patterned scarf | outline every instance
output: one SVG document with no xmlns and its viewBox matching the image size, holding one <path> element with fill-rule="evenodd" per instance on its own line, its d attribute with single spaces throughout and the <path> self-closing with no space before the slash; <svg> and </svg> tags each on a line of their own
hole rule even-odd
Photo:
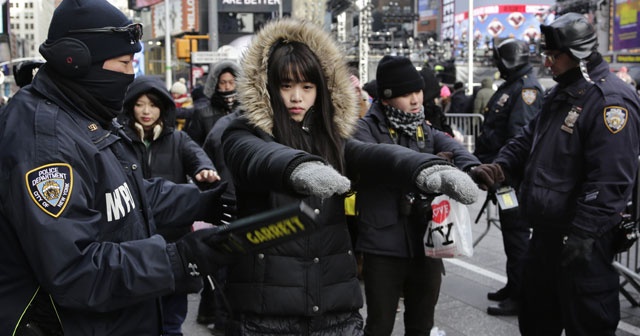
<svg viewBox="0 0 640 336">
<path fill-rule="evenodd" d="M 388 121 L 392 128 L 411 137 L 415 137 L 417 127 L 423 123 L 425 119 L 424 108 L 422 105 L 420 112 L 416 113 L 408 113 L 401 110 L 393 107 L 389 105 L 385 105 L 384 111 Z"/>
</svg>

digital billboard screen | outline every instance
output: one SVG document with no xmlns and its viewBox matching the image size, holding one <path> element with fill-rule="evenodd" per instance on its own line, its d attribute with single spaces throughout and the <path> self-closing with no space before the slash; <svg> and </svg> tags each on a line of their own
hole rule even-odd
<svg viewBox="0 0 640 336">
<path fill-rule="evenodd" d="M 629 49 L 640 48 L 640 0 L 616 0 L 614 7 L 613 34 L 613 50 L 617 51 L 625 49 Z"/>
<path fill-rule="evenodd" d="M 532 44 L 537 43 L 540 38 L 540 24 L 544 22 L 544 14 L 549 6 L 543 5 L 498 5 L 474 8 L 474 40 L 476 43 L 474 48 L 490 48 L 493 38 L 502 39 L 510 37 L 520 39 Z M 468 11 L 460 14 L 456 15 L 455 24 L 456 37 L 459 43 L 467 40 L 468 28 Z"/>
</svg>

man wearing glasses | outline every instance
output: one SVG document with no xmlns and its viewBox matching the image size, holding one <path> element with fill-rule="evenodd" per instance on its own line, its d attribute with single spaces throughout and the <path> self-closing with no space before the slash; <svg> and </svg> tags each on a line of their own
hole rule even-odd
<svg viewBox="0 0 640 336">
<path fill-rule="evenodd" d="M 640 123 L 640 102 L 634 90 L 610 72 L 609 66 L 597 50 L 596 30 L 582 14 L 568 12 L 548 25 L 541 25 L 544 66 L 549 68 L 557 85 L 546 94 L 542 112 L 502 149 L 492 165 L 501 169 L 493 177 L 499 180 L 500 173 L 522 178 L 518 196 L 522 216 L 534 230 L 524 262 L 523 291 L 519 316 L 519 327 L 522 335 L 560 335 L 564 329 L 566 335 L 614 335 L 620 318 L 618 275 L 611 264 L 617 248 L 616 238 L 623 234 L 618 228 L 627 204 L 632 198 L 638 166 Z M 484 183 L 494 182 L 490 175 Z"/>
<path fill-rule="evenodd" d="M 160 236 L 154 234 L 157 226 L 190 226 L 194 220 L 214 221 L 221 214 L 219 200 L 222 188 L 200 193 L 195 185 L 177 185 L 160 179 L 147 181 L 142 179 L 142 169 L 121 139 L 125 134 L 112 119 L 120 112 L 127 87 L 134 79 L 132 62 L 134 53 L 141 50 L 142 25 L 131 23 L 124 14 L 104 0 L 64 0 L 54 12 L 47 39 L 39 49 L 47 61 L 37 73 L 31 85 L 20 90 L 0 114 L 0 162 L 3 186 L 0 190 L 0 335 L 162 335 L 159 297 L 177 291 L 200 290 L 202 276 L 213 273 L 217 265 L 227 262 L 213 247 L 219 239 L 210 230 L 200 230 L 189 234 L 175 243 L 168 243 Z"/>
</svg>

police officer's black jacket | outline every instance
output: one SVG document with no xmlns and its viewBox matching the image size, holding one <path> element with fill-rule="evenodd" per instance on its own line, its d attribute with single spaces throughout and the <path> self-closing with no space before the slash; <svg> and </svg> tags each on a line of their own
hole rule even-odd
<svg viewBox="0 0 640 336">
<path fill-rule="evenodd" d="M 434 156 L 407 150 L 398 150 L 392 145 L 366 144 L 349 139 L 354 130 L 357 117 L 355 93 L 351 85 L 346 67 L 336 65 L 343 64 L 343 56 L 332 48 L 323 49 L 327 41 L 306 26 L 284 21 L 261 32 L 266 40 L 255 44 L 244 56 L 243 71 L 238 83 L 241 104 L 245 109 L 242 116 L 227 127 L 222 137 L 225 159 L 234 178 L 239 216 L 246 216 L 287 204 L 301 199 L 320 211 L 319 222 L 321 227 L 310 235 L 242 258 L 240 263 L 229 266 L 226 293 L 236 317 L 241 313 L 288 318 L 297 323 L 299 317 L 315 317 L 321 326 L 331 314 L 357 312 L 363 304 L 360 285 L 356 275 L 356 264 L 347 228 L 344 207 L 344 194 L 323 200 L 295 193 L 290 182 L 291 172 L 301 163 L 307 161 L 324 161 L 323 158 L 278 143 L 273 136 L 273 114 L 268 95 L 258 94 L 266 91 L 265 50 L 250 51 L 254 49 L 268 48 L 280 39 L 306 42 L 317 53 L 328 83 L 332 83 L 331 99 L 335 109 L 335 126 L 341 137 L 347 140 L 344 150 L 344 156 L 349 176 L 359 183 L 397 184 L 406 186 L 415 185 L 415 178 L 422 167 L 446 162 Z M 337 330 L 331 330 L 326 335 L 342 334 Z M 316 140 L 312 134 L 308 134 L 308 141 Z M 286 327 L 279 324 L 278 330 Z"/>
<path fill-rule="evenodd" d="M 527 124 L 542 108 L 543 90 L 536 77 L 531 65 L 527 64 L 520 69 L 516 70 L 506 78 L 505 82 L 500 85 L 498 89 L 492 96 L 486 106 L 484 114 L 485 118 L 479 135 L 476 140 L 474 154 L 484 163 L 491 163 L 496 156 L 501 147 L 505 145 L 509 139 L 519 133 L 523 126 Z"/>
<path fill-rule="evenodd" d="M 417 214 L 409 216 L 403 215 L 399 210 L 407 194 L 412 191 L 395 185 L 366 185 L 358 188 L 356 205 L 358 216 L 358 231 L 357 250 L 362 252 L 403 258 L 424 255 L 422 240 L 426 229 L 426 221 Z M 431 127 L 424 121 L 421 126 L 424 132 L 424 138 L 421 145 L 416 137 L 411 137 L 404 133 L 396 131 L 397 139 L 393 138 L 390 133 L 390 126 L 384 114 L 382 103 L 378 101 L 371 106 L 367 114 L 359 122 L 355 138 L 364 142 L 375 143 L 397 144 L 419 152 L 435 154 L 441 152 L 451 152 L 454 156 L 454 163 L 458 168 L 467 171 L 470 167 L 481 164 L 462 144 L 447 134 Z"/>
<path fill-rule="evenodd" d="M 200 193 L 195 186 L 175 184 L 161 180 L 145 181 L 136 159 L 121 140 L 122 132 L 116 134 L 102 127 L 60 91 L 45 65 L 37 74 L 31 86 L 21 89 L 0 116 L 0 161 L 2 185 L 0 195 L 0 335 L 10 335 L 19 323 L 32 321 L 37 310 L 40 318 L 62 326 L 65 336 L 108 335 L 159 335 L 161 328 L 158 297 L 171 293 L 186 276 L 176 253 L 160 235 L 154 235 L 157 225 L 189 225 L 194 219 Z"/>
<path fill-rule="evenodd" d="M 640 123 L 640 103 L 637 95 L 630 86 L 612 74 L 606 61 L 599 58 L 590 65 L 589 74 L 594 83 L 587 82 L 581 75 L 577 67 L 565 76 L 574 76 L 569 80 L 563 80 L 546 95 L 542 111 L 524 128 L 522 133 L 511 140 L 501 151 L 496 160 L 507 172 L 523 179 L 518 193 L 521 213 L 536 230 L 551 230 L 562 232 L 573 226 L 593 234 L 602 234 L 616 225 L 620 220 L 620 214 L 630 199 L 638 167 Z"/>
</svg>

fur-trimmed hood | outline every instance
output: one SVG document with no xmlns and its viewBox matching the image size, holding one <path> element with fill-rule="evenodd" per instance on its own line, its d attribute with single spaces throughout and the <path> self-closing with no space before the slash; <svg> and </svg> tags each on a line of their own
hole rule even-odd
<svg viewBox="0 0 640 336">
<path fill-rule="evenodd" d="M 203 90 L 206 97 L 210 99 L 216 92 L 219 79 L 224 70 L 231 70 L 232 75 L 237 78 L 241 71 L 240 66 L 234 61 L 222 61 L 213 65 L 213 69 L 209 74 Z"/>
<path fill-rule="evenodd" d="M 318 26 L 309 22 L 288 18 L 274 21 L 266 25 L 253 39 L 251 44 L 244 55 L 241 73 L 237 80 L 237 88 L 240 104 L 244 114 L 251 124 L 273 136 L 273 112 L 267 87 L 267 69 L 269 53 L 271 46 L 283 39 L 305 43 L 317 56 L 320 62 L 331 93 L 331 100 L 335 109 L 334 123 L 339 133 L 343 138 L 349 138 L 355 131 L 355 127 L 358 117 L 358 111 L 356 94 L 350 80 L 344 54 L 332 37 Z"/>
</svg>

